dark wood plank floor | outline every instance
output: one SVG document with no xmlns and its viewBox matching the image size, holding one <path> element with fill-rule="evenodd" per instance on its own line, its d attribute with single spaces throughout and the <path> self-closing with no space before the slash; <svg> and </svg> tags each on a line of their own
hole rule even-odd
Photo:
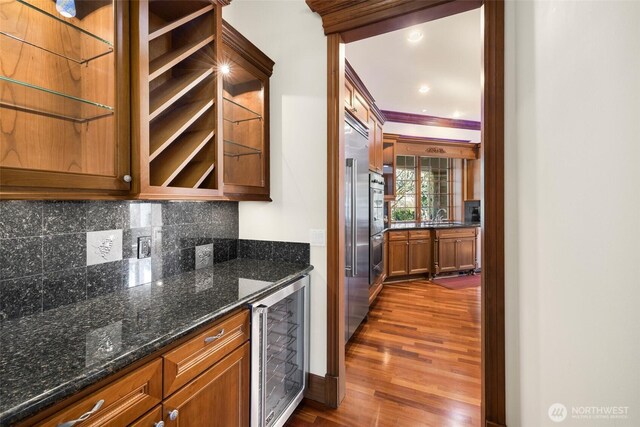
<svg viewBox="0 0 640 427">
<path fill-rule="evenodd" d="M 346 355 L 347 395 L 341 406 L 336 411 L 305 400 L 287 423 L 288 427 L 311 426 L 480 426 L 481 372 L 480 288 L 450 290 L 426 281 L 412 281 L 385 286 L 369 314 L 369 318 L 348 346 Z"/>
</svg>

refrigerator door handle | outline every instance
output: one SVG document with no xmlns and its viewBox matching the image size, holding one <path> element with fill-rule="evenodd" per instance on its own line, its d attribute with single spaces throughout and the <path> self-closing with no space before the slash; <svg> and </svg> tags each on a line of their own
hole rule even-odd
<svg viewBox="0 0 640 427">
<path fill-rule="evenodd" d="M 357 256 L 357 199 L 357 176 L 358 170 L 357 163 L 357 159 L 349 159 L 351 162 L 351 197 L 352 195 L 351 206 L 352 211 L 351 220 L 352 221 L 351 228 L 351 238 L 352 242 L 351 246 L 352 254 L 352 260 L 351 277 L 356 277 L 358 273 L 357 268 L 358 263 Z"/>
</svg>

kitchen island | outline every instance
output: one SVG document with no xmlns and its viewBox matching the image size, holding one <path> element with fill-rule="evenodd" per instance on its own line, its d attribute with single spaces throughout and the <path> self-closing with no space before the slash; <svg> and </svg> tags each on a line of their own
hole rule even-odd
<svg viewBox="0 0 640 427">
<path fill-rule="evenodd" d="M 480 223 L 440 222 L 403 222 L 390 224 L 386 230 L 386 237 L 385 278 L 401 278 L 418 275 L 430 277 L 446 273 L 465 272 L 473 272 L 479 268 L 479 253 Z"/>
</svg>

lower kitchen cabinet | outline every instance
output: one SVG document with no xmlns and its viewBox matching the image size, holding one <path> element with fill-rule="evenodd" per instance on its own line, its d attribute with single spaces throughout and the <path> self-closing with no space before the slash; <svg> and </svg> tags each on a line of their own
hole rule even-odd
<svg viewBox="0 0 640 427">
<path fill-rule="evenodd" d="M 408 241 L 406 240 L 400 241 L 390 240 L 388 244 L 389 248 L 388 259 L 388 276 L 390 277 L 406 275 L 408 274 Z"/>
<path fill-rule="evenodd" d="M 135 422 L 128 427 L 162 427 L 163 418 L 162 407 L 163 406 L 159 405 L 150 411 Z"/>
<path fill-rule="evenodd" d="M 79 424 L 79 422 L 71 423 L 83 417 L 82 426 L 127 426 L 151 409 L 160 403 L 162 396 L 162 361 L 157 359 L 117 380 L 75 403 L 63 409 L 39 425 L 49 427 Z"/>
<path fill-rule="evenodd" d="M 163 402 L 164 423 L 166 427 L 176 426 L 187 427 L 217 427 L 248 426 L 250 409 L 249 404 L 250 394 L 250 358 L 249 343 L 246 343 L 206 371 Z"/>
<path fill-rule="evenodd" d="M 248 427 L 250 422 L 250 365 L 249 310 L 242 310 L 194 334 L 159 357 L 111 382 L 94 392 L 60 409 L 48 418 L 35 424 L 48 427 L 70 426 L 151 427 L 171 426 L 190 427 Z M 27 421 L 24 425 L 35 425 L 34 421 Z M 163 401 L 163 383 L 165 384 Z"/>
<path fill-rule="evenodd" d="M 475 236 L 470 238 L 462 238 L 458 240 L 457 252 L 457 256 L 458 268 L 461 270 L 472 270 L 476 268 L 476 240 Z"/>
<path fill-rule="evenodd" d="M 441 230 L 436 231 L 436 253 L 434 257 L 434 274 L 438 274 L 450 272 L 473 270 L 477 269 L 477 253 L 476 249 L 477 245 L 477 228 L 459 228 L 461 229 Z"/>
<path fill-rule="evenodd" d="M 409 240 L 409 259 L 408 274 L 428 273 L 430 271 L 431 257 L 431 242 L 430 238 L 425 240 Z"/>
<path fill-rule="evenodd" d="M 442 238 L 439 239 L 437 251 L 438 251 L 437 269 L 438 269 L 437 273 L 452 272 L 458 270 L 457 251 L 457 238 Z"/>
</svg>

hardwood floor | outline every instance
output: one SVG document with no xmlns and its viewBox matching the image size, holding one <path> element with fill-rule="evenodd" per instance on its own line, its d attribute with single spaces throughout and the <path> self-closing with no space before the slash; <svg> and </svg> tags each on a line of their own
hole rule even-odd
<svg viewBox="0 0 640 427">
<path fill-rule="evenodd" d="M 313 426 L 438 426 L 481 426 L 481 374 L 480 287 L 458 290 L 450 290 L 424 280 L 386 285 L 370 310 L 369 317 L 347 348 L 346 362 L 347 382 L 347 396 L 337 411 L 305 399 L 286 425 L 290 427 Z"/>
</svg>

